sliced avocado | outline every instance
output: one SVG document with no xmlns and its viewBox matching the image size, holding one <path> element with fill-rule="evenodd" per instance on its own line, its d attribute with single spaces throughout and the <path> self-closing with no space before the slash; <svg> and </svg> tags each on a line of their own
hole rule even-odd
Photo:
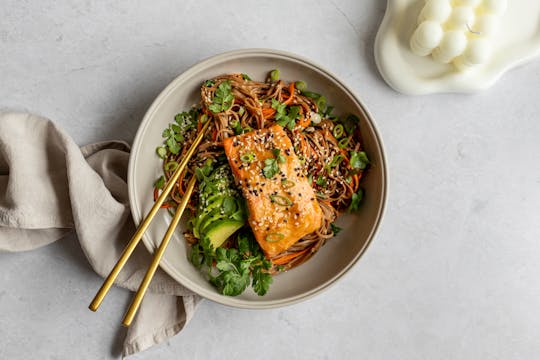
<svg viewBox="0 0 540 360">
<path fill-rule="evenodd" d="M 206 235 L 210 240 L 211 244 L 216 248 L 222 245 L 227 239 L 244 225 L 244 221 L 228 220 L 221 220 L 223 221 L 218 221 L 208 226 L 206 233 Z"/>
<path fill-rule="evenodd" d="M 224 197 L 221 195 L 212 196 L 212 201 L 208 201 L 208 206 L 204 208 L 204 210 L 198 212 L 195 220 L 193 226 L 193 233 L 196 238 L 200 238 L 201 228 L 201 224 L 208 215 L 216 209 L 220 209 L 223 202 Z"/>
<path fill-rule="evenodd" d="M 202 236 L 203 235 L 205 234 L 208 227 L 213 223 L 217 221 L 228 219 L 227 215 L 223 213 L 223 211 L 221 207 L 213 209 L 210 213 L 209 213 L 205 216 L 202 219 L 199 225 L 199 232 Z"/>
</svg>

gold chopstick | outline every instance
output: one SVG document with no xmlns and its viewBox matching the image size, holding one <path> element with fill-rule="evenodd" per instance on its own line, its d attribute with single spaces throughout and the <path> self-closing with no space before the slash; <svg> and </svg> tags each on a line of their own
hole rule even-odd
<svg viewBox="0 0 540 360">
<path fill-rule="evenodd" d="M 187 165 L 190 159 L 193 155 L 196 149 L 202 140 L 211 121 L 209 119 L 204 125 L 178 167 L 173 174 L 167 183 L 164 189 L 145 218 L 139 226 L 121 255 L 118 261 L 111 271 L 89 306 L 89 310 L 96 311 L 99 307 L 107 293 L 110 289 L 121 270 L 133 252 L 138 243 L 142 237 L 143 233 L 147 230 L 148 226 L 176 183 L 180 175 Z"/>
<path fill-rule="evenodd" d="M 138 309 L 148 287 L 164 253 L 172 236 L 189 201 L 195 185 L 196 177 L 194 174 L 190 180 L 187 188 L 180 203 L 177 208 L 171 223 L 168 228 L 160 245 L 156 252 L 152 262 L 148 269 L 142 282 L 136 294 L 135 295 L 131 305 L 125 315 L 123 321 L 123 326 L 130 326 L 131 323 Z"/>
</svg>

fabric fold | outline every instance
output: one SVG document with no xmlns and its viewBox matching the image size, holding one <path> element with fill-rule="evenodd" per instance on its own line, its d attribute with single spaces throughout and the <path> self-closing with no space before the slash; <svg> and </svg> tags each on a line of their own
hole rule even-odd
<svg viewBox="0 0 540 360">
<path fill-rule="evenodd" d="M 49 120 L 36 115 L 19 113 L 2 113 L 0 117 L 0 251 L 14 252 L 31 250 L 50 244 L 74 230 L 77 234 L 82 249 L 94 271 L 104 278 L 109 273 L 135 229 L 130 213 L 126 178 L 130 147 L 127 143 L 120 141 L 107 141 L 79 147 L 71 137 Z M 127 334 L 124 346 L 124 354 L 129 355 L 141 351 L 178 333 L 193 316 L 200 298 L 158 269 L 134 322 Z M 140 245 L 117 278 L 116 285 L 135 291 L 151 261 L 151 255 Z"/>
</svg>

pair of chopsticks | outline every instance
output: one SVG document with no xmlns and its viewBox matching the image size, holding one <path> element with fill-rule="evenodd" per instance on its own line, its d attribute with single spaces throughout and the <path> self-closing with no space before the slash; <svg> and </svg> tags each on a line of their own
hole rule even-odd
<svg viewBox="0 0 540 360">
<path fill-rule="evenodd" d="M 200 132 L 187 152 L 185 156 L 167 183 L 164 189 L 145 218 L 139 226 L 118 260 L 91 303 L 88 308 L 93 311 L 97 310 L 125 264 L 131 255 L 159 209 L 175 185 L 204 136 L 208 128 L 211 121 L 206 121 Z M 196 180 L 194 174 L 190 180 L 187 188 L 160 245 L 157 250 L 141 284 L 122 322 L 123 326 L 130 326 L 162 257 L 178 223 L 188 203 L 194 188 Z"/>
</svg>

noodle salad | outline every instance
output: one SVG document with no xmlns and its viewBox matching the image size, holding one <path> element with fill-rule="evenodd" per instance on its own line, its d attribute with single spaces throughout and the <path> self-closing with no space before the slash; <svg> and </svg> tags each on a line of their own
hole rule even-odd
<svg viewBox="0 0 540 360">
<path fill-rule="evenodd" d="M 155 182 L 154 195 L 156 199 L 206 122 L 210 122 L 205 136 L 163 206 L 173 212 L 184 194 L 190 178 L 196 176 L 197 184 L 188 205 L 189 214 L 188 229 L 183 235 L 190 246 L 189 259 L 223 295 L 237 296 L 250 286 L 259 295 L 264 295 L 272 282 L 272 276 L 301 264 L 315 254 L 325 242 L 342 230 L 333 223 L 342 213 L 357 211 L 364 195 L 359 183 L 370 162 L 362 147 L 358 117 L 352 114 L 345 116 L 333 115 L 333 107 L 328 105 L 325 96 L 307 90 L 307 84 L 302 81 L 287 82 L 280 79 L 279 70 L 272 70 L 265 81 L 255 81 L 245 74 L 226 74 L 206 81 L 201 85 L 201 103 L 185 112 L 179 113 L 163 132 L 163 143 L 155 150 L 163 162 L 163 175 Z"/>
</svg>

